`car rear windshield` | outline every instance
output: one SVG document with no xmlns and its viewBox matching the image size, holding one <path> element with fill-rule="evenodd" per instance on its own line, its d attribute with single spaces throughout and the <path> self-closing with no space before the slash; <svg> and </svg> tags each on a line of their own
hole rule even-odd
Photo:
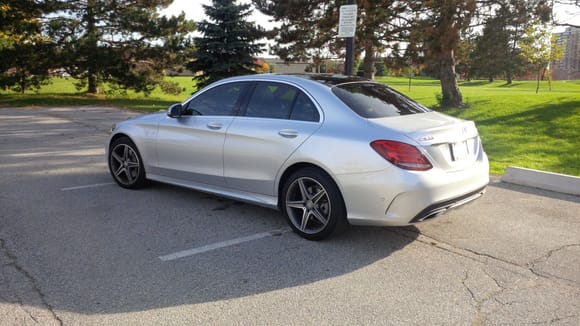
<svg viewBox="0 0 580 326">
<path fill-rule="evenodd" d="M 338 85 L 332 88 L 333 93 L 339 98 L 356 113 L 362 117 L 370 119 L 406 115 L 432 111 L 400 93 L 382 84 L 369 82 L 356 82 L 354 83 L 347 83 Z"/>
</svg>

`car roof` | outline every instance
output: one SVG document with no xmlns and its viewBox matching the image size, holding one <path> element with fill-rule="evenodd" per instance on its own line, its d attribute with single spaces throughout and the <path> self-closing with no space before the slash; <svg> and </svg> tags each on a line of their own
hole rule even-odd
<svg viewBox="0 0 580 326">
<path fill-rule="evenodd" d="M 370 80 L 363 78 L 355 76 L 349 76 L 334 74 L 291 74 L 287 76 L 294 76 L 319 82 L 326 85 L 333 86 L 346 83 L 357 82 L 369 82 Z"/>
<path fill-rule="evenodd" d="M 341 84 L 356 82 L 374 82 L 374 81 L 355 76 L 349 76 L 334 74 L 320 74 L 261 74 L 241 76 L 229 78 L 227 80 L 258 80 L 262 79 L 295 82 L 302 83 L 304 80 L 313 81 L 326 86 L 331 87 Z"/>
</svg>

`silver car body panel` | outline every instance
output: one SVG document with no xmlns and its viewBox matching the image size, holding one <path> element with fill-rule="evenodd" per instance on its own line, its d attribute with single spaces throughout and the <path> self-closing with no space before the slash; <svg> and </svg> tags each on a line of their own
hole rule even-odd
<svg viewBox="0 0 580 326">
<path fill-rule="evenodd" d="M 436 204 L 433 209 L 442 211 L 466 203 L 480 195 L 489 181 L 489 165 L 474 123 L 432 112 L 377 119 L 363 119 L 333 94 L 330 87 L 319 82 L 295 76 L 257 75 L 226 79 L 211 86 L 238 81 L 272 81 L 290 84 L 302 90 L 315 103 L 321 117 L 319 122 L 312 122 L 244 117 L 189 116 L 172 119 L 165 114 L 147 115 L 117 124 L 111 138 L 118 134 L 127 135 L 134 141 L 142 155 L 148 179 L 190 188 L 273 208 L 278 207 L 278 195 L 284 172 L 296 164 L 309 164 L 321 167 L 335 182 L 343 195 L 349 223 L 360 225 L 407 225 L 424 210 Z M 398 141 L 414 145 L 432 162 L 433 168 L 427 171 L 409 171 L 396 167 L 376 153 L 370 146 L 370 142 L 382 139 Z M 192 96 L 203 94 L 204 90 Z"/>
<path fill-rule="evenodd" d="M 177 118 L 166 117 L 159 122 L 156 146 L 158 158 L 156 168 L 152 173 L 166 175 L 177 179 L 181 178 L 199 183 L 220 186 L 225 186 L 225 181 L 223 173 L 223 148 L 227 130 L 234 118 L 226 116 L 184 116 Z"/>
<path fill-rule="evenodd" d="M 285 162 L 296 149 L 320 127 L 320 123 L 277 119 L 267 119 L 244 117 L 236 117 L 228 131 L 224 147 L 224 174 L 228 188 L 272 196 L 276 196 L 276 178 Z"/>
</svg>

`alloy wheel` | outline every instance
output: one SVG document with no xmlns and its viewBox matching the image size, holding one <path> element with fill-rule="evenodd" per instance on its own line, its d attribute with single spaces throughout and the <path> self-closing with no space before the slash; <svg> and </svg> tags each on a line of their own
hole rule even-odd
<svg viewBox="0 0 580 326">
<path fill-rule="evenodd" d="M 140 163 L 139 158 L 135 150 L 128 145 L 123 143 L 117 145 L 112 149 L 110 158 L 111 170 L 116 180 L 122 184 L 130 186 L 134 184 L 139 177 L 140 169 Z"/>
<path fill-rule="evenodd" d="M 314 179 L 307 177 L 300 177 L 292 182 L 288 188 L 286 195 L 286 199 L 285 203 L 287 214 L 291 222 L 298 230 L 307 234 L 315 234 L 320 232 L 326 227 L 329 222 L 331 214 L 331 204 L 330 199 L 326 190 L 319 182 Z"/>
</svg>

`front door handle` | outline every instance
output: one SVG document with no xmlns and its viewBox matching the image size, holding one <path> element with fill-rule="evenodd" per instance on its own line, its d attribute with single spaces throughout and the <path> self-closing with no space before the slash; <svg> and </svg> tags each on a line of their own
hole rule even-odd
<svg viewBox="0 0 580 326">
<path fill-rule="evenodd" d="M 211 122 L 207 124 L 207 127 L 212 130 L 218 130 L 222 128 L 223 126 L 223 124 L 219 122 Z"/>
<path fill-rule="evenodd" d="M 281 136 L 285 138 L 295 138 L 298 136 L 298 132 L 294 130 L 281 130 L 277 133 Z"/>
</svg>

